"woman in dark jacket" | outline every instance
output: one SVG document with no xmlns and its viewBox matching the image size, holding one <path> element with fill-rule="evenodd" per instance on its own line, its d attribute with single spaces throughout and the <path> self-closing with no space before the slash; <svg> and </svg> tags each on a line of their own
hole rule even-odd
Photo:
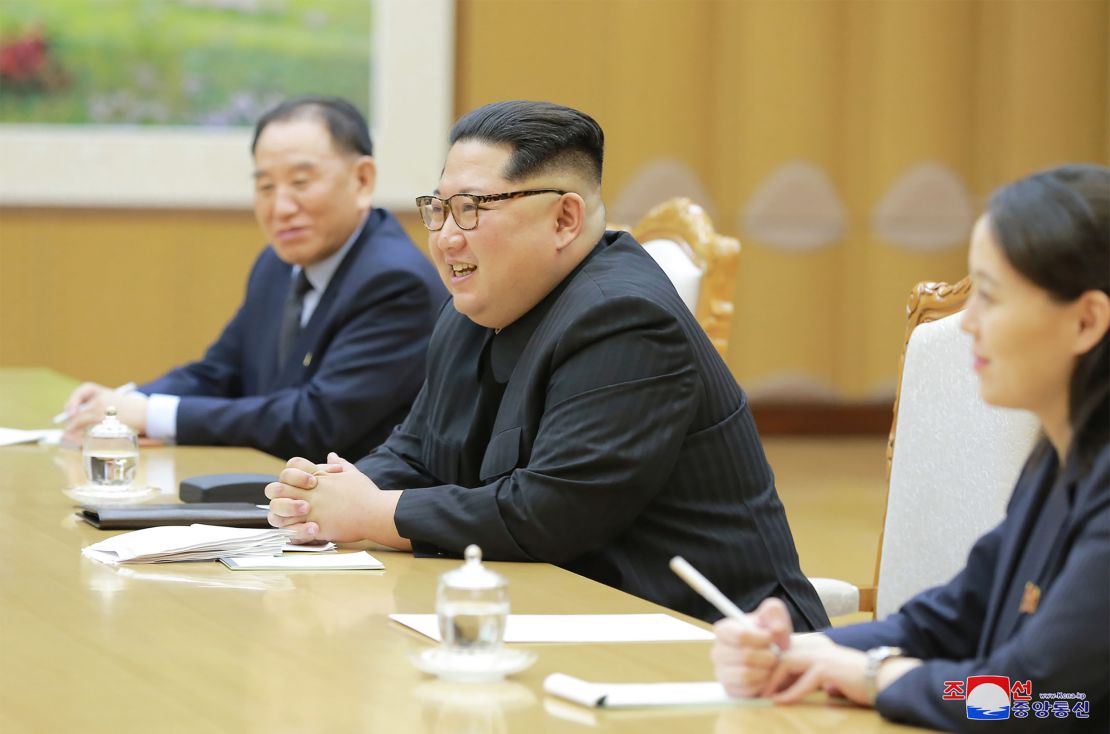
<svg viewBox="0 0 1110 734">
<path fill-rule="evenodd" d="M 983 398 L 990 404 L 1029 410 L 1039 418 L 1043 434 L 1020 475 L 1003 522 L 974 545 L 965 568 L 948 584 L 923 592 L 886 619 L 807 635 L 791 635 L 790 618 L 776 598 L 767 600 L 745 622 L 719 621 L 712 656 L 718 677 L 733 696 L 771 695 L 777 702 L 793 702 L 819 688 L 875 708 L 887 719 L 953 731 L 1110 731 L 1110 346 L 1110 168 L 1071 164 L 1032 175 L 997 190 L 973 232 L 969 260 L 973 289 L 961 326 L 973 336 L 974 362 Z M 975 719 L 1006 719 L 986 726 Z"/>
</svg>

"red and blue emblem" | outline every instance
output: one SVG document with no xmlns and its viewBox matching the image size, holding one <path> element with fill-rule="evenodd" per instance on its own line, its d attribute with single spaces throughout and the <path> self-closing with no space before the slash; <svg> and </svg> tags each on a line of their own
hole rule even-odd
<svg viewBox="0 0 1110 734">
<path fill-rule="evenodd" d="M 966 714 L 968 719 L 979 720 L 998 720 L 1010 718 L 1011 698 L 1010 679 L 1006 676 L 986 675 L 979 676 L 969 676 L 966 680 Z"/>
</svg>

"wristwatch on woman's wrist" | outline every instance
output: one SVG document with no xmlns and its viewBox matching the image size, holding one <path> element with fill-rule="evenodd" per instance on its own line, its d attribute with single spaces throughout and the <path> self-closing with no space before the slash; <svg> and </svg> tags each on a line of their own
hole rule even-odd
<svg viewBox="0 0 1110 734">
<path fill-rule="evenodd" d="M 866 653 L 866 663 L 864 675 L 868 704 L 874 707 L 878 691 L 877 680 L 880 668 L 887 658 L 903 656 L 902 648 L 890 646 L 880 646 L 869 649 Z"/>
</svg>

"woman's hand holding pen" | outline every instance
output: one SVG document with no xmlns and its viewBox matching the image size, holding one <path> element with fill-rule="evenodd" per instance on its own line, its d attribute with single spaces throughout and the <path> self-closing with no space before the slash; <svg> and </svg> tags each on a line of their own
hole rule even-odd
<svg viewBox="0 0 1110 734">
<path fill-rule="evenodd" d="M 816 691 L 846 698 L 860 705 L 873 705 L 874 690 L 868 683 L 865 673 L 867 662 L 865 652 L 836 644 L 825 635 L 818 633 L 792 634 L 792 624 L 788 610 L 780 599 L 770 597 L 741 621 L 726 618 L 715 624 L 716 639 L 711 654 L 717 677 L 731 696 L 746 697 L 766 696 L 778 703 L 793 703 Z M 920 660 L 909 658 L 893 659 L 882 667 L 877 683 L 880 691 L 899 677 L 920 664 Z M 780 656 L 772 652 L 773 643 L 783 649 Z"/>
<path fill-rule="evenodd" d="M 716 623 L 714 630 L 716 639 L 710 654 L 716 674 L 730 696 L 745 698 L 771 697 L 778 701 L 795 700 L 795 688 L 812 666 L 840 648 L 827 637 L 819 633 L 793 634 L 792 620 L 784 601 L 773 597 L 764 600 L 757 609 L 740 620 L 725 618 Z"/>
<path fill-rule="evenodd" d="M 717 676 L 730 696 L 747 698 L 765 695 L 773 691 L 769 685 L 780 664 L 780 656 L 788 654 L 793 643 L 791 618 L 785 605 L 780 599 L 772 598 L 766 600 L 753 612 L 740 619 L 726 617 L 715 624 L 714 631 L 716 638 L 711 654 Z"/>
</svg>

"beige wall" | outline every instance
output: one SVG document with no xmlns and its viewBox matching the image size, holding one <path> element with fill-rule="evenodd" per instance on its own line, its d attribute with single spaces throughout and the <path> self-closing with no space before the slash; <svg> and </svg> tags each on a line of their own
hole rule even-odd
<svg viewBox="0 0 1110 734">
<path fill-rule="evenodd" d="M 74 376 L 111 385 L 154 378 L 169 367 L 199 357 L 229 319 L 242 298 L 248 272 L 264 243 L 252 212 L 215 212 L 211 211 L 0 209 L 0 366 L 47 366 Z M 400 217 L 410 235 L 423 246 L 423 229 L 414 213 Z"/>
<path fill-rule="evenodd" d="M 688 194 L 708 208 L 719 230 L 742 240 L 729 364 L 755 398 L 777 395 L 855 401 L 892 396 L 908 292 L 920 280 L 959 280 L 966 272 L 966 235 L 987 194 L 1002 182 L 1069 159 L 1108 163 L 1108 5 L 1101 0 L 903 1 L 683 0 L 532 0 L 467 0 L 460 3 L 458 108 L 462 110 L 500 98 L 545 98 L 586 109 L 602 123 L 607 137 L 605 189 L 611 222 L 635 219 L 663 195 Z M 777 216 L 823 244 L 801 249 L 751 226 L 747 214 L 774 175 L 799 162 L 824 177 L 841 208 L 838 220 L 793 186 L 760 211 Z M 921 166 L 948 179 L 929 178 L 886 218 L 897 223 L 898 236 L 887 236 L 875 225 L 879 204 L 902 182 L 921 179 Z M 924 249 L 911 246 L 917 229 L 942 235 Z M 651 164 L 667 172 L 653 179 Z"/>
<path fill-rule="evenodd" d="M 998 183 L 1065 159 L 1108 162 L 1108 5 L 1100 0 L 1063 2 L 1013 1 L 795 2 L 788 0 L 460 0 L 457 5 L 457 112 L 504 97 L 549 99 L 588 110 L 607 133 L 606 198 L 612 215 L 631 220 L 664 195 L 691 194 L 708 208 L 720 230 L 743 241 L 729 363 L 740 380 L 757 394 L 859 401 L 890 394 L 900 349 L 905 296 L 918 280 L 956 280 L 965 272 L 963 237 L 922 252 L 880 235 L 874 223 L 879 202 L 918 165 L 938 166 L 957 180 L 972 211 Z M 203 351 L 240 301 L 247 271 L 262 243 L 250 213 L 0 209 L 0 365 L 43 365 L 107 384 L 146 379 Z M 779 213 L 826 238 L 819 246 L 793 249 L 749 227 L 748 209 L 775 173 L 799 161 L 824 177 L 841 207 L 838 234 L 827 237 L 828 222 L 793 189 L 777 204 Z M 943 208 L 902 212 L 925 228 L 945 227 Z M 422 247 L 425 239 L 411 213 L 405 223 Z M 649 166 L 662 163 L 665 174 L 652 178 Z"/>
</svg>

